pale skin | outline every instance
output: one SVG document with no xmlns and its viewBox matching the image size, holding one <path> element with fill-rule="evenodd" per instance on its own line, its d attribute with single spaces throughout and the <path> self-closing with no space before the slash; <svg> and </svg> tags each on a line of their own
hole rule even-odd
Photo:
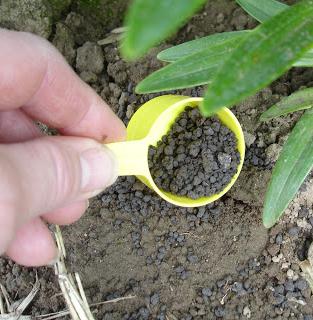
<svg viewBox="0 0 313 320">
<path fill-rule="evenodd" d="M 48 42 L 31 34 L 0 29 L 0 144 L 0 254 L 5 254 L 18 263 L 27 266 L 39 266 L 51 263 L 57 258 L 57 250 L 52 236 L 46 225 L 46 222 L 62 225 L 69 224 L 80 218 L 88 206 L 88 198 L 97 194 L 114 182 L 117 176 L 117 165 L 113 155 L 103 147 L 103 143 L 123 140 L 125 136 L 125 127 L 101 98 L 75 74 L 58 51 Z M 44 136 L 33 121 L 38 120 L 59 130 L 61 136 L 49 137 Z"/>
</svg>

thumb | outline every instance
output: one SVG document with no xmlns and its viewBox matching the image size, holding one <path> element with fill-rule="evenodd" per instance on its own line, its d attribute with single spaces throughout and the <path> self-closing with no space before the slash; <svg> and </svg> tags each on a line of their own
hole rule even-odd
<svg viewBox="0 0 313 320">
<path fill-rule="evenodd" d="M 44 137 L 32 141 L 5 145 L 0 145 L 0 216 L 2 227 L 5 231 L 0 233 L 0 253 L 5 251 L 16 229 L 24 223 L 35 217 L 74 202 L 86 199 L 95 195 L 114 182 L 117 176 L 117 165 L 111 152 L 103 146 L 95 141 L 90 139 L 70 137 Z"/>
</svg>

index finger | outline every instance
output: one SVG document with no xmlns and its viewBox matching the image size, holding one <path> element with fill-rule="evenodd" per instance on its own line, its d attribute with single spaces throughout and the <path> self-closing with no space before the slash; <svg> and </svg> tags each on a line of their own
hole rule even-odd
<svg viewBox="0 0 313 320">
<path fill-rule="evenodd" d="M 47 41 L 31 34 L 0 29 L 0 41 L 1 45 L 0 56 L 1 71 L 0 76 L 0 111 L 21 108 L 32 118 L 43 122 L 50 126 L 59 129 L 61 133 L 68 135 L 91 137 L 100 141 L 111 141 L 122 140 L 125 136 L 125 127 L 109 107 L 94 91 L 77 76 L 59 52 Z"/>
</svg>

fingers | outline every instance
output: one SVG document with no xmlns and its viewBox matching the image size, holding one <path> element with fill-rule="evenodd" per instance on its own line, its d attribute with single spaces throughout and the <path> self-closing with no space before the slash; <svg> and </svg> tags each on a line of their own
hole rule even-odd
<svg viewBox="0 0 313 320">
<path fill-rule="evenodd" d="M 13 238 L 15 232 L 16 232 L 18 221 L 18 217 L 17 215 L 18 213 L 14 202 L 15 200 L 13 196 L 12 199 L 8 199 L 5 201 L 0 201 L 0 219 L 1 223 L 0 242 L 0 255 L 5 252 Z"/>
<path fill-rule="evenodd" d="M 86 208 L 86 199 L 98 193 L 116 179 L 115 161 L 109 151 L 93 140 L 57 137 L 51 138 L 42 138 L 23 143 L 13 142 L 32 140 L 41 134 L 28 116 L 57 128 L 64 134 L 89 137 L 106 142 L 121 140 L 125 138 L 125 127 L 109 108 L 92 89 L 79 79 L 58 52 L 47 42 L 33 35 L 0 29 L 1 48 L 0 53 L 1 68 L 0 79 L 0 142 L 6 143 L 0 146 L 0 218 L 2 225 L 0 236 L 0 254 L 6 250 L 8 255 L 18 263 L 26 265 L 43 265 L 55 257 L 55 247 L 48 229 L 38 217 L 43 212 L 50 212 L 44 216 L 49 221 L 62 224 L 67 224 L 79 218 Z M 16 231 L 16 237 L 11 242 Z"/>
<path fill-rule="evenodd" d="M 33 121 L 26 116 L 22 111 L 18 110 L 11 110 L 13 111 L 1 112 L 0 115 L 0 143 L 6 143 L 21 142 L 33 139 L 42 136 L 41 132 L 33 122 Z M 76 202 L 65 207 L 50 212 L 43 215 L 44 219 L 48 222 L 57 224 L 64 225 L 72 223 L 78 220 L 84 213 L 88 206 L 88 200 L 84 201 Z"/>
<path fill-rule="evenodd" d="M 24 207 L 32 214 L 38 214 L 56 209 L 75 201 L 84 200 L 100 192 L 106 187 L 112 184 L 115 180 L 117 176 L 116 167 L 116 163 L 111 152 L 93 140 L 81 138 L 59 137 L 44 137 L 35 140 L 19 144 L 14 144 L 3 146 L 4 151 L 3 156 L 9 158 L 11 166 L 15 166 L 15 172 L 18 172 L 17 178 L 20 183 L 22 193 L 21 196 L 25 203 Z"/>
<path fill-rule="evenodd" d="M 41 132 L 31 119 L 24 114 L 21 110 L 13 110 L 9 111 L 0 112 L 0 143 L 6 143 L 21 142 L 33 139 L 41 136 Z"/>
<path fill-rule="evenodd" d="M 46 41 L 31 34 L 11 31 L 0 29 L 0 40 L 1 44 L 0 59 L 2 67 L 0 78 L 0 110 L 6 110 L 22 107 L 28 115 L 49 125 L 60 129 L 63 134 L 91 137 L 101 141 L 114 141 L 124 139 L 125 135 L 125 127 L 98 95 L 75 74 L 55 48 Z"/>
<path fill-rule="evenodd" d="M 27 266 L 42 266 L 53 262 L 57 257 L 57 250 L 53 239 L 50 232 L 44 222 L 39 218 L 35 218 L 30 221 L 24 225 L 19 228 L 16 233 L 14 239 L 6 251 L 6 253 L 11 259 L 20 264 Z"/>
<path fill-rule="evenodd" d="M 95 195 L 114 182 L 117 176 L 115 160 L 111 152 L 93 140 L 84 138 L 54 137 L 44 137 L 32 141 L 14 144 L 0 145 L 0 204 L 6 204 L 14 214 L 18 215 L 19 223 L 24 223 L 31 218 L 46 212 L 52 211 L 77 201 L 84 200 Z"/>
<path fill-rule="evenodd" d="M 76 221 L 83 215 L 86 210 L 88 206 L 88 200 L 86 201 L 81 201 L 75 202 L 64 207 L 45 214 L 42 216 L 44 220 L 50 223 L 52 223 L 60 225 L 66 225 L 72 223 Z"/>
</svg>

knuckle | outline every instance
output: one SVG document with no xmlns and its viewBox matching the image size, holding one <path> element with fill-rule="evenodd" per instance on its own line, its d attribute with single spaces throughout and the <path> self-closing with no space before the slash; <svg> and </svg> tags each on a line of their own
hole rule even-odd
<svg viewBox="0 0 313 320">
<path fill-rule="evenodd" d="M 63 147 L 54 143 L 48 143 L 47 148 L 48 156 L 50 160 L 52 169 L 53 177 L 52 176 L 53 183 L 54 197 L 55 197 L 54 201 L 57 202 L 61 199 L 70 198 L 78 192 L 78 188 L 80 184 L 80 179 L 79 160 L 78 155 L 69 148 Z"/>
</svg>

